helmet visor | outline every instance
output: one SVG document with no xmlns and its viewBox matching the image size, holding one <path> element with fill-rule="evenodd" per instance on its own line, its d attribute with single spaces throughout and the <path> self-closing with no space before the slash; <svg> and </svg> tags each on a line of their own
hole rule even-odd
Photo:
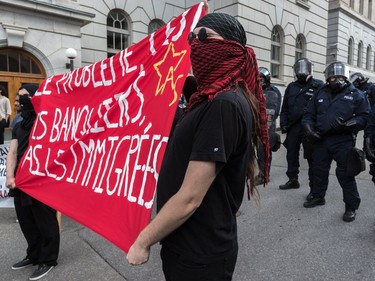
<svg viewBox="0 0 375 281">
<path fill-rule="evenodd" d="M 331 77 L 334 76 L 344 76 L 344 77 L 348 78 L 349 74 L 349 70 L 344 63 L 332 63 L 326 68 L 325 72 L 325 76 L 326 80 Z"/>
<path fill-rule="evenodd" d="M 312 71 L 312 66 L 310 62 L 306 60 L 299 60 L 295 63 L 294 68 L 295 74 L 297 75 L 301 74 L 310 75 Z"/>
</svg>

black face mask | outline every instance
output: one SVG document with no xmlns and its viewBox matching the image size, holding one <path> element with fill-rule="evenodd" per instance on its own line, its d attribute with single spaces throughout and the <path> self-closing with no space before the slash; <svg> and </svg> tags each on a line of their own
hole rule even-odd
<svg viewBox="0 0 375 281">
<path fill-rule="evenodd" d="M 260 79 L 260 83 L 263 90 L 267 88 L 268 84 L 267 86 L 267 83 L 265 79 Z"/>
<path fill-rule="evenodd" d="M 304 74 L 298 74 L 296 75 L 297 79 L 298 82 L 303 84 L 307 83 L 307 79 L 308 75 Z"/>
<path fill-rule="evenodd" d="M 333 93 L 336 93 L 340 91 L 346 86 L 346 82 L 343 80 L 341 80 L 337 78 L 335 80 L 331 81 L 329 81 L 329 85 Z"/>
<path fill-rule="evenodd" d="M 21 110 L 23 112 L 34 111 L 34 108 L 31 102 L 31 98 L 27 95 L 20 95 L 19 101 Z"/>
</svg>

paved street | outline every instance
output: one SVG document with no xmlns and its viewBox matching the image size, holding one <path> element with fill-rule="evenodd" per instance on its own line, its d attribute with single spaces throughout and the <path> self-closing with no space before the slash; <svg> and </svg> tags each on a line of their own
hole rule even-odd
<svg viewBox="0 0 375 281">
<path fill-rule="evenodd" d="M 306 160 L 302 160 L 300 176 L 301 188 L 296 190 L 279 190 L 278 186 L 286 182 L 286 170 L 285 149 L 283 146 L 273 157 L 271 172 L 271 182 L 266 188 L 260 187 L 261 200 L 258 207 L 254 201 L 244 201 L 238 218 L 240 251 L 233 281 L 264 281 L 317 280 L 362 281 L 375 279 L 375 186 L 372 182 L 368 173 L 368 168 L 357 177 L 357 182 L 362 199 L 362 202 L 355 221 L 351 223 L 344 223 L 341 218 L 344 211 L 344 204 L 342 200 L 342 192 L 334 173 L 334 166 L 331 171 L 329 188 L 326 198 L 326 205 L 306 210 L 302 205 L 308 192 Z M 46 277 L 40 280 L 109 280 L 113 281 L 122 280 L 138 281 L 153 280 L 163 280 L 159 255 L 159 246 L 153 246 L 150 261 L 143 266 L 133 267 L 126 264 L 124 257 L 124 253 L 96 234 L 68 218 L 64 216 L 61 237 L 61 248 L 58 266 Z M 34 268 L 12 271 L 11 265 L 25 256 L 26 244 L 16 221 L 15 211 L 11 209 L 0 209 L 0 251 L 1 255 L 0 272 L 0 280 L 27 280 Z M 362 140 L 358 139 L 357 146 L 362 148 Z"/>
</svg>

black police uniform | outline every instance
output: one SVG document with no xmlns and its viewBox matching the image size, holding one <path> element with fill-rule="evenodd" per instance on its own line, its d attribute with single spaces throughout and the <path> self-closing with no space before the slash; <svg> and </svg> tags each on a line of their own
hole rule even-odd
<svg viewBox="0 0 375 281">
<path fill-rule="evenodd" d="M 374 111 L 375 109 L 375 86 L 374 84 L 370 82 L 365 82 L 367 83 L 364 83 L 358 88 L 362 91 L 367 95 L 370 105 L 372 111 Z"/>
<path fill-rule="evenodd" d="M 270 147 L 271 151 L 272 151 L 277 151 L 280 145 L 280 136 L 276 132 L 276 121 L 279 115 L 281 104 L 281 93 L 276 87 L 270 84 L 263 89 L 263 93 L 265 97 L 266 101 L 266 111 L 268 123 L 268 131 L 270 143 Z M 259 152 L 258 159 L 258 163 L 260 170 L 264 171 L 264 156 L 263 149 L 259 149 L 258 154 Z M 272 159 L 272 152 L 270 153 L 270 162 Z"/>
<path fill-rule="evenodd" d="M 324 85 L 323 81 L 311 77 L 306 84 L 301 84 L 298 80 L 290 83 L 286 89 L 280 114 L 280 128 L 287 128 L 287 136 L 284 142 L 284 145 L 287 150 L 287 160 L 288 166 L 286 174 L 289 179 L 298 179 L 299 169 L 299 153 L 304 134 L 301 124 L 302 117 L 308 102 L 313 95 Z M 311 181 L 313 172 L 309 167 L 309 181 Z M 311 163 L 311 157 L 306 157 L 310 167 Z"/>
<path fill-rule="evenodd" d="M 364 151 L 366 152 L 367 160 L 371 163 L 370 166 L 369 174 L 372 175 L 372 180 L 375 184 L 375 159 L 371 156 L 371 160 L 368 155 L 367 149 L 374 150 L 375 140 L 375 111 L 372 109 L 369 116 L 368 120 L 367 125 L 364 131 L 364 143 L 365 141 L 364 147 Z M 367 147 L 366 143 L 366 139 L 370 139 L 368 140 L 371 141 L 371 147 Z M 372 156 L 375 154 L 373 153 L 372 152 Z"/>
<path fill-rule="evenodd" d="M 359 208 L 360 199 L 356 184 L 355 177 L 346 174 L 348 152 L 355 146 L 355 136 L 358 131 L 364 129 L 366 125 L 368 116 L 370 110 L 368 101 L 363 92 L 355 88 L 351 83 L 339 92 L 335 94 L 331 94 L 331 88 L 327 85 L 320 89 L 313 97 L 308 105 L 307 110 L 302 121 L 303 125 L 307 124 L 321 135 L 321 139 L 314 143 L 313 162 L 314 173 L 312 194 L 313 198 L 324 198 L 328 185 L 328 180 L 331 162 L 335 160 L 337 164 L 336 175 L 343 190 L 343 200 L 347 206 L 355 210 Z M 348 130 L 347 126 L 339 129 L 333 129 L 332 125 L 339 117 L 344 121 L 353 120 L 356 125 Z"/>
</svg>

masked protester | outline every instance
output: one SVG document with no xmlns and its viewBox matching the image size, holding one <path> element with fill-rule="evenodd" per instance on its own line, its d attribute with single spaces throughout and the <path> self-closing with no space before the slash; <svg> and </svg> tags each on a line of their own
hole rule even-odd
<svg viewBox="0 0 375 281">
<path fill-rule="evenodd" d="M 281 104 L 281 100 L 282 96 L 278 88 L 271 84 L 271 74 L 269 70 L 263 66 L 259 68 L 260 81 L 262 88 L 266 101 L 266 108 L 268 127 L 268 131 L 270 147 L 270 164 L 272 160 L 272 152 L 276 152 L 280 148 L 281 142 L 280 135 L 276 131 L 276 121 L 279 115 Z M 258 149 L 258 166 L 260 167 L 260 171 L 264 171 L 264 159 L 263 148 L 260 146 Z M 256 184 L 259 185 L 264 184 L 264 176 L 259 173 L 256 178 Z"/>
<path fill-rule="evenodd" d="M 21 111 L 22 121 L 16 123 L 12 131 L 12 139 L 7 157 L 6 170 L 6 182 L 7 186 L 10 190 L 10 196 L 14 197 L 15 208 L 18 220 L 23 234 L 27 242 L 26 257 L 12 266 L 12 270 L 19 270 L 34 265 L 38 266 L 29 278 L 29 280 L 37 280 L 48 274 L 57 264 L 57 260 L 59 252 L 60 234 L 58 223 L 55 210 L 25 193 L 20 189 L 15 186 L 16 172 L 20 161 L 27 149 L 29 137 L 32 129 L 33 124 L 36 118 L 36 114 L 31 100 L 38 88 L 38 85 L 32 84 L 25 84 L 19 90 L 19 100 Z"/>
<path fill-rule="evenodd" d="M 285 184 L 279 186 L 279 188 L 283 190 L 288 189 L 295 189 L 301 187 L 298 179 L 300 162 L 299 161 L 300 149 L 302 143 L 304 150 L 304 158 L 306 158 L 309 166 L 308 173 L 310 192 L 306 198 L 311 198 L 312 180 L 313 176 L 311 152 L 313 148 L 310 143 L 305 140 L 304 133 L 301 123 L 302 117 L 305 111 L 306 106 L 311 98 L 323 85 L 323 81 L 313 78 L 313 66 L 310 60 L 302 58 L 295 62 L 293 69 L 295 74 L 296 80 L 288 85 L 284 95 L 280 116 L 280 125 L 282 133 L 286 133 L 287 134 L 284 145 L 287 150 L 286 159 L 287 157 L 287 169 L 286 174 L 289 179 Z"/>
<path fill-rule="evenodd" d="M 349 73 L 348 66 L 341 62 L 335 62 L 328 65 L 325 70 L 326 84 L 312 98 L 302 121 L 308 140 L 314 144 L 313 161 L 314 174 L 313 183 L 312 198 L 304 203 L 304 208 L 310 208 L 326 204 L 325 196 L 328 185 L 329 172 L 332 160 L 336 161 L 336 175 L 343 191 L 343 200 L 345 204 L 345 211 L 343 217 L 344 222 L 350 222 L 354 220 L 356 215 L 356 211 L 360 204 L 360 197 L 357 188 L 355 177 L 350 171 L 348 159 L 354 148 L 357 133 L 365 128 L 370 109 L 368 101 L 364 93 L 356 88 L 348 81 Z"/>
<path fill-rule="evenodd" d="M 158 241 L 162 244 L 161 255 L 165 279 L 169 281 L 214 280 L 231 280 L 238 252 L 236 214 L 241 204 L 244 193 L 246 178 L 250 179 L 250 194 L 254 194 L 255 188 L 254 182 L 256 165 L 254 148 L 260 133 L 265 148 L 269 147 L 267 141 L 268 137 L 265 110 L 265 101 L 259 81 L 258 68 L 253 50 L 246 46 L 246 34 L 241 24 L 232 16 L 220 13 L 211 13 L 202 18 L 189 36 L 193 72 L 198 84 L 197 92 L 191 96 L 188 110 L 174 132 L 167 149 L 159 176 L 157 188 L 157 214 L 151 222 L 140 234 L 130 249 L 126 259 L 132 264 L 141 264 L 148 260 L 150 247 Z M 270 164 L 266 154 L 266 168 Z"/>
</svg>

